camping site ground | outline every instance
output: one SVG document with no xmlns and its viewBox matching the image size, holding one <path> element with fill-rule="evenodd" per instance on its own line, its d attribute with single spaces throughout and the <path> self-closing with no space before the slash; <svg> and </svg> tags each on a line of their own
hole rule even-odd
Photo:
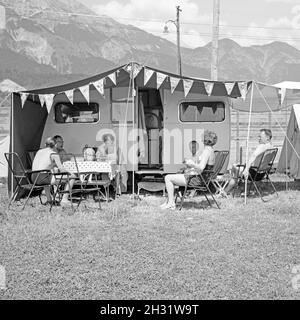
<svg viewBox="0 0 300 320">
<path fill-rule="evenodd" d="M 36 198 L 31 199 L 30 203 L 24 211 L 20 211 L 20 204 L 14 204 L 14 210 L 7 211 L 6 186 L 1 186 L 0 235 L 1 269 L 5 271 L 5 288 L 0 289 L 0 299 L 300 299 L 300 250 L 299 231 L 300 185 L 290 183 L 290 190 L 286 191 L 284 185 L 279 186 L 279 197 L 270 196 L 270 201 L 263 203 L 259 197 L 249 198 L 246 206 L 242 198 L 220 199 L 221 210 L 207 207 L 203 197 L 196 197 L 187 201 L 182 211 L 164 211 L 159 209 L 159 205 L 164 199 L 158 194 L 142 196 L 140 201 L 135 201 L 128 195 L 124 195 L 108 204 L 102 202 L 102 210 L 98 211 L 91 199 L 81 205 L 79 210 L 73 215 L 70 210 L 56 207 L 49 214 L 49 207 L 41 206 Z"/>
</svg>

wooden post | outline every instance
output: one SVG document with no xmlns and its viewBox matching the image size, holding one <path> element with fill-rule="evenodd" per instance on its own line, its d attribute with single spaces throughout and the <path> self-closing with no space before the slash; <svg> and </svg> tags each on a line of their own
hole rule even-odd
<svg viewBox="0 0 300 320">
<path fill-rule="evenodd" d="M 180 13 L 182 10 L 181 11 L 180 6 L 176 6 L 176 20 L 177 38 L 177 50 L 178 68 L 178 72 L 181 77 L 182 75 L 182 69 L 181 60 L 180 43 L 180 18 L 179 20 Z"/>
<path fill-rule="evenodd" d="M 219 25 L 220 5 L 220 0 L 214 0 L 213 11 L 213 19 L 212 40 L 212 50 L 211 71 L 211 79 L 216 81 L 218 78 L 218 45 L 219 29 Z"/>
</svg>

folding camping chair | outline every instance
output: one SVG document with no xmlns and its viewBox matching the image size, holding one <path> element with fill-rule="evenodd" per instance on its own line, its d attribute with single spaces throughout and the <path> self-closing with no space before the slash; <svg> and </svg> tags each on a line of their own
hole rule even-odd
<svg viewBox="0 0 300 320">
<path fill-rule="evenodd" d="M 180 186 L 178 189 L 175 189 L 176 194 L 175 197 L 175 204 L 179 196 L 181 199 L 179 210 L 181 210 L 183 205 L 184 200 L 186 197 L 188 189 L 189 190 L 194 190 L 204 194 L 205 197 L 208 202 L 208 204 L 212 207 L 211 201 L 209 199 L 207 195 L 207 193 L 209 193 L 212 199 L 218 208 L 219 209 L 220 209 L 219 205 L 216 200 L 209 186 L 211 182 L 211 180 L 215 175 L 215 166 L 213 170 L 205 170 L 200 174 L 196 175 L 192 175 L 187 179 L 187 183 L 185 187 L 183 193 Z M 219 171 L 221 170 L 220 168 Z"/>
<path fill-rule="evenodd" d="M 33 161 L 36 154 L 38 150 L 29 150 L 31 151 L 26 151 L 26 157 L 27 163 L 29 168 L 32 168 Z"/>
<path fill-rule="evenodd" d="M 40 185 L 37 183 L 41 174 L 49 175 L 49 181 L 51 181 L 51 174 L 50 170 L 40 170 L 38 171 L 26 170 L 23 164 L 19 155 L 14 152 L 4 154 L 8 164 L 9 169 L 13 176 L 14 180 L 16 183 L 16 187 L 14 191 L 9 200 L 8 209 L 9 209 L 11 205 L 17 198 L 19 194 L 23 189 L 29 191 L 27 197 L 23 206 L 22 210 L 24 210 L 29 199 L 33 191 L 41 191 L 47 186 L 51 189 L 51 182 Z M 41 198 L 41 193 L 38 194 L 41 204 L 43 204 Z M 32 176 L 34 173 L 37 174 L 35 179 L 33 181 Z"/>
<path fill-rule="evenodd" d="M 227 151 L 221 150 L 223 151 L 215 151 L 215 159 L 214 172 L 211 178 L 211 182 L 215 189 L 215 195 L 220 195 L 227 198 L 228 197 L 224 189 L 227 185 L 229 181 L 229 180 L 221 171 L 227 158 L 229 154 L 229 151 Z"/>
<path fill-rule="evenodd" d="M 249 171 L 249 175 L 247 181 L 249 184 L 248 192 L 249 194 L 253 185 L 255 190 L 259 195 L 264 202 L 266 201 L 263 197 L 261 188 L 259 188 L 259 184 L 256 182 L 261 182 L 265 180 L 270 183 L 273 189 L 278 197 L 278 193 L 272 181 L 270 180 L 269 175 L 274 172 L 273 165 L 278 149 L 278 148 L 267 149 L 262 155 L 258 156 L 261 157 L 257 166 L 251 166 Z M 233 196 L 235 195 L 235 191 L 239 184 L 245 183 L 245 178 L 241 175 L 236 177 L 237 181 L 236 186 L 234 189 Z M 246 165 L 239 165 L 244 171 Z"/>
</svg>

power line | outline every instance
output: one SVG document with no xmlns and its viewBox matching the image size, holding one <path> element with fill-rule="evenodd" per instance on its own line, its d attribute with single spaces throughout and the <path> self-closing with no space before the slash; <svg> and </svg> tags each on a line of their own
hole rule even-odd
<svg viewBox="0 0 300 320">
<path fill-rule="evenodd" d="M 103 19 L 104 18 L 110 18 L 116 20 L 134 21 L 149 22 L 155 22 L 163 24 L 163 21 L 159 19 L 149 19 L 151 18 L 146 19 L 140 18 L 120 17 L 117 16 L 111 17 L 105 15 L 89 14 L 79 13 L 68 11 L 57 11 L 42 9 L 43 14 L 44 13 L 51 13 L 56 15 L 58 14 L 70 16 L 88 17 L 99 18 Z M 234 28 L 238 28 L 243 29 L 241 28 L 250 29 L 258 29 L 281 30 L 300 30 L 300 28 L 277 27 L 257 26 L 235 25 L 219 24 L 219 26 L 224 28 L 229 27 Z M 194 21 L 187 22 L 181 21 L 181 25 L 194 25 L 211 27 L 212 25 L 213 24 L 206 23 L 192 22 Z M 4 5 L 0 3 L 0 4 L 6 8 L 8 8 L 13 10 L 17 9 L 15 7 L 11 6 Z M 31 7 L 30 10 L 33 11 L 34 9 L 37 10 L 41 11 L 41 8 L 37 7 Z M 36 13 L 38 12 L 34 12 L 32 13 Z"/>
<path fill-rule="evenodd" d="M 240 34 L 236 34 L 220 33 L 219 35 L 222 37 L 238 39 L 253 40 L 260 40 L 262 41 L 267 40 L 282 41 L 286 42 L 287 41 L 287 37 L 283 38 L 282 37 L 268 36 L 259 37 L 255 36 L 251 36 Z M 58 18 L 42 17 L 40 18 L 36 16 L 31 16 L 29 17 L 25 15 L 17 14 L 21 17 L 29 20 L 36 21 L 46 20 L 47 21 L 54 21 L 62 23 L 64 22 Z M 132 25 L 127 25 L 127 29 L 134 31 L 138 28 L 141 32 L 147 30 L 151 33 L 157 35 L 162 36 L 163 34 L 162 30 L 157 30 L 147 27 L 140 28 Z M 58 12 L 42 10 L 45 12 L 59 14 L 63 13 L 65 16 L 66 14 L 69 19 L 75 15 L 89 17 L 93 17 L 102 18 L 107 16 L 91 15 L 79 14 L 75 14 L 67 12 Z M 181 34 L 185 36 L 199 36 L 211 38 L 211 33 L 199 32 L 195 33 L 191 31 L 181 31 Z M 292 38 L 288 39 L 295 42 L 300 42 L 300 38 Z M 120 29 L 120 27 L 116 26 L 109 25 L 108 27 L 111 29 Z M 169 33 L 174 34 L 176 33 L 175 29 L 174 31 L 170 30 Z M 6 6 L 4 6 L 7 8 L 15 8 Z M 144 21 L 150 21 L 149 19 Z M 211 26 L 208 23 L 207 26 Z M 263 28 L 265 27 L 260 27 Z"/>
</svg>

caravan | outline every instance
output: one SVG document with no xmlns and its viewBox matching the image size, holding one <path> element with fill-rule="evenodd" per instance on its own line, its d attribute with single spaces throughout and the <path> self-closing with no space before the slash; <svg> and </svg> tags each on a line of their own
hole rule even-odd
<svg viewBox="0 0 300 320">
<path fill-rule="evenodd" d="M 135 172 L 139 170 L 159 171 L 163 174 L 176 172 L 182 165 L 184 158 L 191 156 L 190 143 L 195 140 L 198 144 L 200 153 L 203 147 L 202 138 L 204 130 L 209 129 L 215 131 L 218 137 L 218 141 L 215 147 L 218 150 L 230 150 L 230 97 L 241 97 L 240 86 L 238 82 L 217 82 L 179 76 L 134 63 L 129 64 L 83 80 L 54 87 L 15 93 L 12 96 L 11 136 L 11 150 L 19 153 L 25 163 L 26 159 L 25 154 L 27 150 L 39 149 L 47 137 L 58 134 L 63 136 L 66 148 L 70 153 L 81 154 L 84 146 L 97 147 L 101 144 L 103 135 L 109 133 L 114 136 L 118 147 L 121 152 L 120 161 L 125 165 L 128 172 Z"/>
</svg>

